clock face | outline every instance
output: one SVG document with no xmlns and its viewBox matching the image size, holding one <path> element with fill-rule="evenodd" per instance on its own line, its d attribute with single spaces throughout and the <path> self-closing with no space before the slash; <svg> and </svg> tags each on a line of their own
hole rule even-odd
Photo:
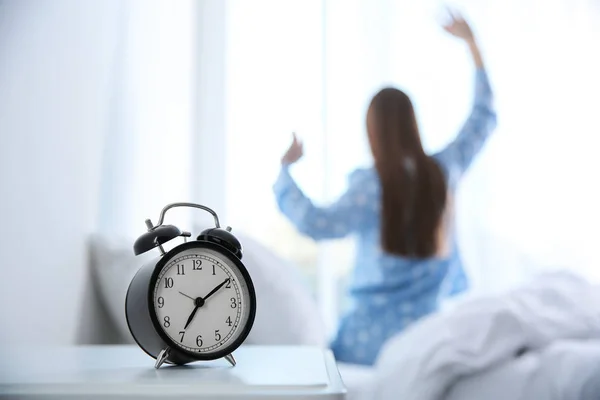
<svg viewBox="0 0 600 400">
<path fill-rule="evenodd" d="M 227 354 L 235 349 L 247 335 L 253 322 L 255 302 L 254 290 L 245 270 L 238 260 L 234 261 L 221 253 L 200 244 L 168 255 L 158 275 L 153 290 L 153 305 L 158 325 L 175 346 L 184 351 L 195 354 L 199 358 L 216 358 Z"/>
</svg>

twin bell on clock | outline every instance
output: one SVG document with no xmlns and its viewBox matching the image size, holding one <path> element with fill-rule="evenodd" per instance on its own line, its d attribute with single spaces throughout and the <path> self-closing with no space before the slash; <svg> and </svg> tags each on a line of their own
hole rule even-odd
<svg viewBox="0 0 600 400">
<path fill-rule="evenodd" d="M 159 368 L 164 363 L 180 365 L 196 361 L 224 358 L 235 367 L 235 360 L 232 353 L 243 343 L 252 328 L 256 311 L 256 299 L 254 287 L 249 274 L 242 262 L 242 246 L 229 227 L 221 229 L 217 214 L 209 208 L 199 204 L 189 203 L 172 203 L 163 208 L 156 226 L 146 219 L 147 232 L 138 238 L 134 245 L 134 253 L 138 255 L 151 251 L 157 251 L 157 257 L 148 262 L 139 269 L 129 286 L 125 304 L 126 317 L 130 332 L 137 343 L 147 354 L 156 359 L 155 367 Z M 175 226 L 163 224 L 165 213 L 173 207 L 191 207 L 206 211 L 214 217 L 215 227 L 207 229 L 200 233 L 195 240 L 190 239 L 191 233 L 182 231 Z M 163 247 L 165 243 L 181 237 L 182 242 L 166 252 Z"/>
</svg>

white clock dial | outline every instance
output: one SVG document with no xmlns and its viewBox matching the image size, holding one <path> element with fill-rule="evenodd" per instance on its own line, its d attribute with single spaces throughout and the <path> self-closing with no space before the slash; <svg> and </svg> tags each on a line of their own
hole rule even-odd
<svg viewBox="0 0 600 400">
<path fill-rule="evenodd" d="M 159 274 L 154 288 L 153 303 L 158 322 L 161 328 L 177 346 L 189 352 L 208 354 L 219 351 L 236 341 L 243 332 L 248 322 L 250 311 L 250 296 L 247 283 L 236 265 L 224 255 L 210 249 L 199 247 L 185 250 L 173 256 L 167 261 Z"/>
</svg>

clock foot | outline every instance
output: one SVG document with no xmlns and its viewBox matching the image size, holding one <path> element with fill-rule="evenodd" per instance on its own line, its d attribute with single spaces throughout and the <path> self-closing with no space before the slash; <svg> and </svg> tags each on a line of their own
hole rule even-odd
<svg viewBox="0 0 600 400">
<path fill-rule="evenodd" d="M 156 360 L 155 367 L 157 369 L 164 363 L 170 354 L 170 349 L 171 348 L 167 347 L 160 351 L 160 352 Z"/>
<path fill-rule="evenodd" d="M 236 361 L 232 353 L 227 355 L 224 358 L 233 366 L 237 365 L 236 364 Z"/>
</svg>

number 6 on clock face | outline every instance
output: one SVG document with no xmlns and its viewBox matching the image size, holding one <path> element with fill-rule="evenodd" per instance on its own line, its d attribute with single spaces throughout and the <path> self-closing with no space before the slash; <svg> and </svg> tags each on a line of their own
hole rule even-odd
<svg viewBox="0 0 600 400">
<path fill-rule="evenodd" d="M 153 319 L 164 339 L 183 352 L 192 353 L 199 359 L 215 359 L 230 353 L 234 349 L 245 339 L 253 322 L 255 305 L 254 290 L 245 269 L 239 267 L 239 260 L 227 256 L 210 248 L 195 246 L 188 247 L 174 254 L 167 254 L 161 268 L 157 268 L 152 284 L 151 299 Z"/>
</svg>

